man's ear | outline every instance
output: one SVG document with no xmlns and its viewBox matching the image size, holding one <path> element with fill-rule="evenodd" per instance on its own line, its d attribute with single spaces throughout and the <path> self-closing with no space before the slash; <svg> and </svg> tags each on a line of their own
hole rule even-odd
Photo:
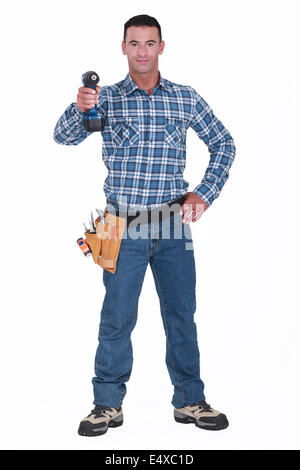
<svg viewBox="0 0 300 470">
<path fill-rule="evenodd" d="M 127 55 L 125 48 L 125 43 L 123 40 L 121 44 L 123 54 L 126 55 Z"/>
<path fill-rule="evenodd" d="M 165 42 L 163 41 L 161 41 L 160 46 L 159 54 L 162 54 L 164 50 L 165 46 Z"/>
</svg>

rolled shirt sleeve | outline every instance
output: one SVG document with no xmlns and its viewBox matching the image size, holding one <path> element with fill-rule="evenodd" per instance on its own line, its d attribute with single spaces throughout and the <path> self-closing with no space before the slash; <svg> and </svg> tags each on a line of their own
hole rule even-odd
<svg viewBox="0 0 300 470">
<path fill-rule="evenodd" d="M 77 145 L 87 138 L 93 132 L 86 132 L 83 122 L 83 117 L 86 115 L 79 108 L 75 102 L 69 105 L 56 124 L 53 135 L 54 140 L 59 144 L 68 145 Z M 100 118 L 105 119 L 107 105 L 106 107 L 105 97 L 100 93 L 99 100 L 97 107 L 97 112 Z"/>
<path fill-rule="evenodd" d="M 67 107 L 65 111 L 59 119 L 55 127 L 53 137 L 56 142 L 60 144 L 67 145 L 77 145 L 83 141 L 90 133 L 85 130 L 83 123 L 83 118 L 84 114 L 78 107 L 76 103 L 72 103 Z"/>
<path fill-rule="evenodd" d="M 192 191 L 201 197 L 206 204 L 210 205 L 219 196 L 222 189 L 229 176 L 229 170 L 235 157 L 236 149 L 233 139 L 228 131 L 223 124 L 214 114 L 212 110 L 204 99 L 193 89 L 195 96 L 195 102 L 193 115 L 190 124 L 199 137 L 207 146 L 210 153 L 210 160 L 201 183 Z"/>
</svg>

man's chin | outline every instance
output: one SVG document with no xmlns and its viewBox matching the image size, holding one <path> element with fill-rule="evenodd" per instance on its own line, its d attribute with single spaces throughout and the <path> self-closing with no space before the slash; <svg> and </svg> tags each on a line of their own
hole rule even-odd
<svg viewBox="0 0 300 470">
<path fill-rule="evenodd" d="M 151 71 L 146 70 L 142 70 L 138 68 L 137 69 L 133 69 L 134 73 L 137 74 L 147 74 Z"/>
<path fill-rule="evenodd" d="M 153 68 L 148 64 L 143 64 L 136 66 L 135 64 L 134 70 L 135 72 L 140 73 L 147 73 L 151 72 Z"/>
</svg>

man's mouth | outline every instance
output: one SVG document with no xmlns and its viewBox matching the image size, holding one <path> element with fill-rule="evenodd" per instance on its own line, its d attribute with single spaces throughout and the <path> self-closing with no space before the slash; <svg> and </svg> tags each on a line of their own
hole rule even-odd
<svg viewBox="0 0 300 470">
<path fill-rule="evenodd" d="M 137 62 L 145 63 L 149 61 L 147 60 L 141 60 L 137 59 Z"/>
</svg>

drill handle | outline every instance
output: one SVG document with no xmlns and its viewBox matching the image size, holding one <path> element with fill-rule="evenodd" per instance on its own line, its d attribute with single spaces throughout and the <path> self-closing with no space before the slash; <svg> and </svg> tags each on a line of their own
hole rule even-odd
<svg viewBox="0 0 300 470">
<path fill-rule="evenodd" d="M 98 117 L 97 106 L 96 104 L 93 108 L 88 110 L 84 119 L 84 125 L 86 130 L 90 132 L 102 131 L 104 127 L 104 120 Z M 93 71 L 89 71 L 82 75 L 82 82 L 84 86 L 96 90 L 96 87 L 100 79 L 97 73 Z"/>
</svg>

